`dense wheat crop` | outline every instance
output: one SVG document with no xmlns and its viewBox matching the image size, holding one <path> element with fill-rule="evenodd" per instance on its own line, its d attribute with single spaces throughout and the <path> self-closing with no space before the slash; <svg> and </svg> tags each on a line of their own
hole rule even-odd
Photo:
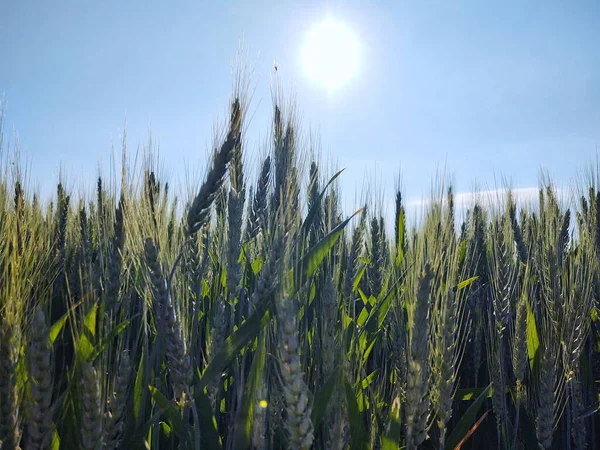
<svg viewBox="0 0 600 450">
<path fill-rule="evenodd" d="M 269 148 L 255 175 L 248 174 L 245 135 L 247 105 L 243 94 L 234 90 L 227 125 L 215 144 L 205 175 L 189 198 L 177 199 L 150 159 L 134 171 L 123 149 L 123 172 L 120 184 L 98 178 L 96 192 L 76 196 L 62 179 L 49 202 L 30 192 L 11 152 L 4 149 L 0 184 L 0 448 L 129 449 L 382 449 L 415 448 L 591 449 L 600 447 L 597 417 L 600 338 L 597 303 L 600 293 L 600 187 L 597 176 L 584 177 L 565 202 L 549 182 L 542 185 L 537 205 L 517 205 L 512 196 L 473 205 L 462 221 L 455 212 L 452 188 L 442 187 L 433 193 L 417 226 L 408 226 L 401 192 L 396 192 L 393 224 L 386 223 L 376 204 L 358 205 L 352 218 L 341 212 L 338 173 L 325 173 L 318 161 L 308 161 L 294 118 L 280 102 L 275 102 Z"/>
</svg>

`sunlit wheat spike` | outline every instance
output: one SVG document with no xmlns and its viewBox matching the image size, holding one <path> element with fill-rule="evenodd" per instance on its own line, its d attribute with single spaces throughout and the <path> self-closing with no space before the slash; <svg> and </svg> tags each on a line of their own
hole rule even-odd
<svg viewBox="0 0 600 450">
<path fill-rule="evenodd" d="M 445 449 L 446 427 L 452 416 L 452 407 L 457 371 L 457 367 L 460 357 L 461 344 L 458 342 L 461 317 L 459 313 L 458 300 L 453 291 L 449 290 L 447 294 L 443 295 L 442 300 L 436 306 L 433 319 L 435 326 L 432 365 L 432 374 L 431 399 L 436 415 L 439 432 L 439 449 Z"/>
<path fill-rule="evenodd" d="M 277 311 L 278 326 L 280 343 L 279 347 L 280 371 L 286 408 L 286 413 L 285 417 L 289 448 L 296 450 L 310 450 L 313 440 L 313 426 L 311 421 L 309 392 L 304 380 L 304 376 L 300 358 L 295 304 L 293 298 L 286 298 L 278 304 Z"/>
<path fill-rule="evenodd" d="M 416 449 L 427 437 L 427 426 L 429 407 L 428 387 L 429 369 L 428 345 L 430 289 L 432 278 L 431 267 L 427 264 L 418 278 L 418 282 L 413 303 L 410 324 L 408 329 L 409 343 L 409 351 L 406 390 L 406 407 L 407 449 Z"/>
<path fill-rule="evenodd" d="M 211 168 L 199 192 L 194 199 L 187 213 L 187 223 L 186 234 L 189 235 L 196 233 L 201 227 L 205 225 L 209 216 L 210 208 L 219 190 L 223 184 L 228 165 L 234 153 L 235 148 L 240 144 L 241 128 L 241 108 L 239 100 L 235 99 L 232 105 L 229 129 L 227 136 L 220 149 L 216 150 L 214 154 Z"/>
<path fill-rule="evenodd" d="M 379 220 L 374 216 L 371 221 L 371 256 L 372 262 L 368 272 L 371 295 L 377 297 L 381 292 L 383 280 L 384 260 L 384 256 L 383 249 L 381 245 L 381 234 L 383 230 L 381 229 Z"/>
<path fill-rule="evenodd" d="M 151 279 L 156 303 L 156 313 L 160 328 L 165 335 L 166 354 L 174 392 L 175 399 L 184 400 L 189 397 L 192 374 L 192 369 L 185 336 L 181 322 L 178 316 L 179 313 L 168 289 L 161 265 L 158 259 L 158 251 L 152 239 L 148 238 L 145 243 L 145 256 Z"/>
</svg>

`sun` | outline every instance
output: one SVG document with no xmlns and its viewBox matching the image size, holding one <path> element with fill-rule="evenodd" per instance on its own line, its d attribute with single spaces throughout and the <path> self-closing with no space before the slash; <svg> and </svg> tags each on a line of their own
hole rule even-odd
<svg viewBox="0 0 600 450">
<path fill-rule="evenodd" d="M 347 84 L 357 72 L 359 55 L 359 44 L 356 35 L 348 25 L 331 17 L 313 26 L 308 32 L 302 48 L 302 65 L 306 75 L 312 81 L 321 85 L 331 92 Z"/>
</svg>

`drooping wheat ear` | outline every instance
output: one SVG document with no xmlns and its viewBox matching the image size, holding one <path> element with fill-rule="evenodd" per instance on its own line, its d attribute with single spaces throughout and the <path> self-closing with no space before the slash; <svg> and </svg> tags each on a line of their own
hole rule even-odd
<svg viewBox="0 0 600 450">
<path fill-rule="evenodd" d="M 50 447 L 52 438 L 53 424 L 51 411 L 52 393 L 53 389 L 52 378 L 53 371 L 52 362 L 52 349 L 49 339 L 49 331 L 43 311 L 39 308 L 35 313 L 28 353 L 29 371 L 29 402 L 27 426 L 27 449 L 46 449 Z"/>
<path fill-rule="evenodd" d="M 235 99 L 232 103 L 228 135 L 218 151 L 217 149 L 214 154 L 211 168 L 202 187 L 194 199 L 187 213 L 187 227 L 185 231 L 187 236 L 194 234 L 203 226 L 207 223 L 211 206 L 223 183 L 229 162 L 233 156 L 235 148 L 239 145 L 241 137 L 241 108 L 239 100 Z"/>
<path fill-rule="evenodd" d="M 81 381 L 81 400 L 82 406 L 81 429 L 82 447 L 86 450 L 100 450 L 102 447 L 102 431 L 103 433 L 102 420 L 103 412 L 100 400 L 100 388 L 98 376 L 96 370 L 91 363 L 86 363 L 83 368 L 83 375 Z"/>
<path fill-rule="evenodd" d="M 433 319 L 435 328 L 433 354 L 432 362 L 433 382 L 431 393 L 431 399 L 436 414 L 439 431 L 439 441 L 441 450 L 445 448 L 446 426 L 452 415 L 452 403 L 460 349 L 457 341 L 459 326 L 458 304 L 453 291 L 449 290 L 439 303 L 439 310 L 436 311 Z"/>
<path fill-rule="evenodd" d="M 16 378 L 17 376 L 16 371 L 18 352 L 13 325 L 5 318 L 0 315 L 0 448 L 13 449 L 18 448 L 20 440 L 19 419 L 19 406 Z"/>
<path fill-rule="evenodd" d="M 277 311 L 279 342 L 278 350 L 283 391 L 286 408 L 286 427 L 288 434 L 288 444 L 290 449 L 297 450 L 310 450 L 313 440 L 313 426 L 311 420 L 311 409 L 309 397 L 309 391 L 304 381 L 304 376 L 299 353 L 299 339 L 297 325 L 297 310 L 294 299 L 287 298 L 277 304 Z"/>
<path fill-rule="evenodd" d="M 107 399 L 105 418 L 105 434 L 103 448 L 105 450 L 114 450 L 120 448 L 124 428 L 126 421 L 125 412 L 129 390 L 131 371 L 131 364 L 129 352 L 125 351 L 121 357 L 118 370 L 113 382 L 112 390 Z"/>
<path fill-rule="evenodd" d="M 408 329 L 409 348 L 406 393 L 406 415 L 407 431 L 406 444 L 408 450 L 415 449 L 427 438 L 427 425 L 429 409 L 428 383 L 429 373 L 428 341 L 429 329 L 429 319 L 430 287 L 433 276 L 430 267 L 427 263 L 418 278 L 416 291 L 412 300 L 413 305 L 410 309 Z"/>
<path fill-rule="evenodd" d="M 163 272 L 162 266 L 158 260 L 158 251 L 152 239 L 147 237 L 145 244 L 145 256 L 154 290 L 158 319 L 163 325 L 161 331 L 165 333 L 166 353 L 175 398 L 184 401 L 189 398 L 189 389 L 192 378 L 192 370 L 186 342 L 182 329 L 181 323 L 178 319 L 176 308 L 168 291 L 166 282 Z"/>
</svg>

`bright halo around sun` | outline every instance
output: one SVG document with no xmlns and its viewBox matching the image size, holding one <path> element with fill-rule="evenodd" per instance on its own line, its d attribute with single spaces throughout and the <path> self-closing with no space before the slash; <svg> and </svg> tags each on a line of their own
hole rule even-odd
<svg viewBox="0 0 600 450">
<path fill-rule="evenodd" d="M 320 84 L 331 92 L 347 84 L 356 73 L 358 67 L 359 51 L 358 39 L 351 29 L 344 23 L 331 18 L 327 19 L 315 25 L 308 33 L 302 49 L 302 65 L 307 76 L 313 81 Z"/>
</svg>

